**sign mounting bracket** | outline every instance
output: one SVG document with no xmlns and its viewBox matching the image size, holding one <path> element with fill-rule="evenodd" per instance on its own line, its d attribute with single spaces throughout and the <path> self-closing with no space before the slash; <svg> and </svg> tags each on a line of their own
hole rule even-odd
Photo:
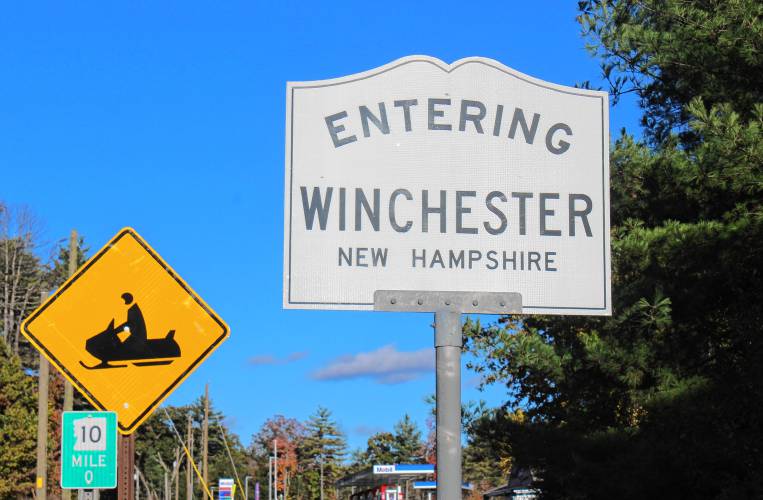
<svg viewBox="0 0 763 500">
<path fill-rule="evenodd" d="M 401 312 L 443 312 L 447 311 L 459 313 L 488 314 L 522 314 L 522 297 L 520 293 L 510 292 L 479 292 L 445 291 L 384 290 L 375 290 L 374 295 L 374 310 L 378 311 Z"/>
</svg>

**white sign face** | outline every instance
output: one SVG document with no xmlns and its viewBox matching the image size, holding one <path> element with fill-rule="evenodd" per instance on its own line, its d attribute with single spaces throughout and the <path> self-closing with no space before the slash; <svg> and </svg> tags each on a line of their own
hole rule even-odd
<svg viewBox="0 0 763 500">
<path fill-rule="evenodd" d="M 409 56 L 368 72 L 331 80 L 287 83 L 284 278 L 284 307 L 316 309 L 372 309 L 375 290 L 411 290 L 487 292 L 519 292 L 522 296 L 524 314 L 611 315 L 610 280 L 608 128 L 608 95 L 604 92 L 560 86 L 529 77 L 487 58 L 466 58 L 449 65 L 429 56 Z"/>
<path fill-rule="evenodd" d="M 106 439 L 107 425 L 105 417 L 95 417 L 87 416 L 87 417 L 74 420 L 74 426 L 73 431 L 75 442 L 74 447 L 74 451 L 101 451 L 106 450 Z"/>
</svg>

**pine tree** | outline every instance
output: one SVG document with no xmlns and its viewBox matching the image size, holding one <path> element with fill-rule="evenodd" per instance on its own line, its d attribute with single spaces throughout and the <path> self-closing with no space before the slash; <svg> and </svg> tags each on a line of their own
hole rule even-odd
<svg viewBox="0 0 763 500">
<path fill-rule="evenodd" d="M 396 463 L 417 463 L 421 461 L 423 453 L 423 444 L 421 440 L 421 432 L 406 413 L 403 418 L 394 425 L 394 459 Z"/>
<path fill-rule="evenodd" d="M 300 451 L 300 467 L 309 499 L 320 499 L 320 471 L 322 466 L 323 472 L 324 498 L 335 498 L 335 490 L 332 485 L 340 477 L 342 470 L 342 462 L 347 453 L 345 437 L 331 417 L 331 411 L 320 406 L 304 425 L 306 433 Z"/>
<path fill-rule="evenodd" d="M 368 438 L 367 442 L 367 446 L 365 450 L 359 450 L 354 454 L 351 469 L 355 471 L 370 467 L 375 465 L 396 463 L 395 442 L 395 437 L 392 433 L 386 432 L 377 432 Z"/>
<path fill-rule="evenodd" d="M 366 449 L 354 453 L 350 470 L 354 472 L 373 465 L 403 463 L 421 463 L 424 458 L 424 444 L 421 439 L 421 432 L 406 413 L 403 418 L 394 425 L 394 433 L 386 432 L 378 432 L 369 437 Z"/>
<path fill-rule="evenodd" d="M 36 436 L 36 388 L 32 379 L 24 373 L 18 356 L 12 354 L 4 341 L 0 338 L 0 498 L 31 498 L 34 487 Z"/>
</svg>

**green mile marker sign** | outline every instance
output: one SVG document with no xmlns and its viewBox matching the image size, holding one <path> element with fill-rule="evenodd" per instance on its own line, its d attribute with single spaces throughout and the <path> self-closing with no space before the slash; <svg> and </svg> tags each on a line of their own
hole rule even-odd
<svg viewBox="0 0 763 500">
<path fill-rule="evenodd" d="M 65 489 L 100 489 L 115 488 L 117 484 L 117 416 L 115 412 L 99 411 L 70 411 L 63 413 L 62 426 L 62 453 L 61 487 Z"/>
</svg>

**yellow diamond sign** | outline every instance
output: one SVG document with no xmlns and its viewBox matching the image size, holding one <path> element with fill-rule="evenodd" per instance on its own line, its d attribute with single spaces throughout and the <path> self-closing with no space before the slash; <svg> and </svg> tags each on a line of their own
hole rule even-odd
<svg viewBox="0 0 763 500">
<path fill-rule="evenodd" d="M 130 434 L 229 334 L 228 326 L 132 228 L 124 228 L 53 295 L 28 317 L 22 326 L 22 332 L 39 351 L 68 378 L 97 409 L 117 411 L 119 429 L 122 434 Z"/>
</svg>

